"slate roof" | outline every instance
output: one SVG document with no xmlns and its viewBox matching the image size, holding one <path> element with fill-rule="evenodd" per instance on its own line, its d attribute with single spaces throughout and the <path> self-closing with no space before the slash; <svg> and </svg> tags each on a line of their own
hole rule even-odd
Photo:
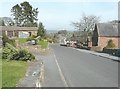
<svg viewBox="0 0 120 89">
<path fill-rule="evenodd" d="M 120 23 L 119 25 L 114 23 L 115 24 L 111 23 L 99 23 L 97 24 L 96 24 L 99 36 L 105 36 L 114 37 L 118 37 L 119 36 L 120 38 L 120 28 L 118 32 L 118 28 L 120 27 Z"/>
<path fill-rule="evenodd" d="M 0 30 L 1 30 L 5 31 L 3 30 L 8 31 L 15 31 L 13 30 L 22 31 L 28 31 L 26 30 L 31 31 L 37 31 L 39 29 L 36 27 L 23 27 L 11 26 L 0 26 Z"/>
</svg>

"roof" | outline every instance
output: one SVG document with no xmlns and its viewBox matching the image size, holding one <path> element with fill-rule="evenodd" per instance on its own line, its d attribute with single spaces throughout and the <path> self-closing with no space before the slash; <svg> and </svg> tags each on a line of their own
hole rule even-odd
<svg viewBox="0 0 120 89">
<path fill-rule="evenodd" d="M 120 31 L 118 31 L 119 26 L 120 28 L 120 23 L 119 25 L 114 23 L 115 24 L 111 23 L 99 23 L 97 24 L 96 24 L 99 36 L 106 36 L 113 37 L 120 36 Z"/>
<path fill-rule="evenodd" d="M 13 30 L 22 31 L 37 31 L 38 29 L 38 27 L 23 27 L 11 26 L 0 26 L 0 30 L 1 30 L 5 31 L 3 30 L 8 31 L 15 31 Z"/>
</svg>

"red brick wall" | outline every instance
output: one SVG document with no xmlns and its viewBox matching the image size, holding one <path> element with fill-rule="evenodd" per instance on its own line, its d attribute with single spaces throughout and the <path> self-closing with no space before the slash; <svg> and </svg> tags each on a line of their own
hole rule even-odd
<svg viewBox="0 0 120 89">
<path fill-rule="evenodd" d="M 120 36 L 119 38 L 115 37 L 99 37 L 98 40 L 98 46 L 102 47 L 102 48 L 106 47 L 107 44 L 110 39 L 112 39 L 114 44 L 116 45 L 116 48 L 120 48 Z"/>
</svg>

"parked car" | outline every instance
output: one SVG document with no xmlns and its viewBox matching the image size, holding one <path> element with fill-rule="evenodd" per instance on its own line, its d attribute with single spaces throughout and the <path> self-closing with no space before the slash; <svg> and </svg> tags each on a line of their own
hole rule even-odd
<svg viewBox="0 0 120 89">
<path fill-rule="evenodd" d="M 60 43 L 60 46 L 67 46 L 67 44 Z"/>
<path fill-rule="evenodd" d="M 30 44 L 31 43 L 33 45 L 37 44 L 36 43 L 35 40 L 31 40 Z"/>
<path fill-rule="evenodd" d="M 83 48 L 83 44 L 81 43 L 77 43 L 77 48 Z"/>
<path fill-rule="evenodd" d="M 67 42 L 67 47 L 77 47 L 77 43 L 72 42 L 74 43 L 69 42 L 68 44 Z"/>
<path fill-rule="evenodd" d="M 69 42 L 66 44 L 68 48 L 69 46 L 70 48 L 70 43 Z"/>
</svg>

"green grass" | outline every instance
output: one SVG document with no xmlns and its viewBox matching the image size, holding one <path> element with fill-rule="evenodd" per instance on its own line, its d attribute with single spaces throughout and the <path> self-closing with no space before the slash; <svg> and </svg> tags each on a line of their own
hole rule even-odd
<svg viewBox="0 0 120 89">
<path fill-rule="evenodd" d="M 17 40 L 21 43 L 23 43 L 27 42 L 27 38 L 18 38 Z"/>
<path fill-rule="evenodd" d="M 19 61 L 12 61 L 2 60 L 2 87 L 15 87 L 17 83 L 18 83 L 20 79 L 24 77 L 27 69 L 28 67 L 27 62 Z"/>
<path fill-rule="evenodd" d="M 2 85 L 2 58 L 0 58 L 0 89 L 1 89 Z"/>
<path fill-rule="evenodd" d="M 48 42 L 47 41 L 41 40 L 41 42 L 40 40 L 38 44 L 41 45 L 41 48 L 47 48 L 48 46 Z"/>
</svg>

